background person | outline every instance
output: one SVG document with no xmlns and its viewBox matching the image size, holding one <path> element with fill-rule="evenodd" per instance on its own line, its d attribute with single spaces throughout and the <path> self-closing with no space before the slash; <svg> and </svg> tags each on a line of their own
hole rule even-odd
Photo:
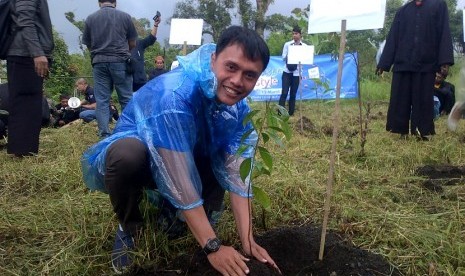
<svg viewBox="0 0 465 276">
<path fill-rule="evenodd" d="M 42 94 L 44 78 L 48 75 L 52 53 L 54 46 L 51 21 L 49 14 L 48 4 L 46 0 L 16 0 L 11 14 L 16 31 L 7 55 L 7 70 L 9 97 L 8 139 L 7 152 L 17 157 L 30 156 L 38 153 L 39 147 L 39 138 L 42 120 Z"/>
<path fill-rule="evenodd" d="M 282 53 L 282 57 L 286 64 L 282 76 L 282 90 L 281 95 L 279 101 L 279 106 L 285 107 L 286 100 L 289 92 L 289 104 L 288 112 L 291 117 L 294 113 L 295 109 L 295 104 L 297 91 L 299 84 L 299 73 L 297 65 L 288 65 L 287 61 L 289 46 L 294 45 L 307 45 L 301 41 L 302 37 L 300 27 L 296 26 L 292 29 L 292 34 L 293 40 L 289 41 L 284 44 Z"/>
<path fill-rule="evenodd" d="M 132 97 L 132 76 L 129 70 L 127 61 L 130 60 L 130 50 L 136 46 L 137 33 L 130 15 L 116 9 L 116 0 L 99 0 L 100 9 L 87 17 L 83 34 L 83 43 L 87 46 L 91 53 L 93 69 L 95 99 L 97 104 L 96 109 L 96 117 L 98 125 L 98 133 L 101 139 L 110 135 L 109 123 L 110 119 L 110 115 L 109 111 L 111 95 L 114 87 L 117 93 L 122 110 Z"/>
<path fill-rule="evenodd" d="M 96 102 L 94 93 L 94 89 L 88 84 L 87 80 L 83 78 L 80 78 L 76 81 L 75 86 L 76 90 L 83 94 L 84 95 L 84 99 L 81 103 L 81 110 L 79 114 L 79 118 L 84 120 L 82 121 L 86 122 L 89 122 L 95 119 L 96 119 Z"/>
<path fill-rule="evenodd" d="M 131 50 L 131 58 L 133 61 L 133 71 L 134 69 L 133 78 L 133 92 L 137 91 L 141 87 L 147 82 L 147 75 L 145 69 L 145 61 L 144 54 L 146 48 L 152 45 L 156 42 L 156 36 L 159 25 L 161 21 L 161 17 L 158 16 L 154 22 L 154 24 L 149 35 L 143 39 L 138 39 L 136 43 L 136 47 Z"/>
<path fill-rule="evenodd" d="M 251 189 L 249 181 L 243 182 L 238 172 L 242 159 L 253 155 L 253 147 L 258 140 L 255 131 L 243 142 L 250 147 L 239 156 L 235 155 L 241 143 L 242 135 L 252 129 L 252 124 L 243 125 L 242 120 L 250 111 L 245 99 L 251 92 L 269 61 L 269 50 L 263 39 L 254 31 L 234 25 L 222 32 L 217 45 L 207 44 L 185 57 L 179 57 L 182 68 L 160 76 L 157 82 L 150 82 L 138 91 L 122 114 L 112 135 L 96 144 L 84 153 L 82 160 L 83 178 L 89 188 L 107 191 L 120 225 L 117 230 L 112 256 L 112 264 L 116 271 L 126 270 L 132 261 L 127 252 L 134 248 L 134 242 L 144 222 L 139 207 L 144 188 L 157 189 L 188 226 L 214 268 L 224 275 L 232 271 L 245 276 L 248 271 L 246 264 L 247 258 L 232 247 L 221 244 L 211 224 L 215 224 L 215 214 L 221 213 L 225 189 L 229 191 L 231 206 L 244 253 L 276 267 L 275 263 L 265 250 L 255 242 L 252 233 L 250 206 Z M 160 97 L 153 97 L 154 92 Z"/>
<path fill-rule="evenodd" d="M 8 119 L 9 111 L 8 113 L 9 108 L 8 106 L 9 102 L 8 97 L 8 84 L 6 83 L 1 83 L 0 86 L 0 139 L 1 139 L 7 136 L 7 129 Z"/>
<path fill-rule="evenodd" d="M 447 75 L 443 75 L 441 72 L 436 72 L 435 82 L 434 86 L 433 95 L 437 97 L 440 103 L 439 110 L 439 115 L 447 115 L 450 113 L 452 108 L 455 103 L 455 86 L 452 84 L 446 81 Z"/>
<path fill-rule="evenodd" d="M 64 95 L 62 94 L 59 98 L 60 102 L 55 107 L 55 111 L 56 109 L 54 116 L 55 120 L 55 127 L 61 127 L 69 123 L 78 119 L 79 119 L 79 110 L 77 109 L 70 108 L 68 105 L 68 101 L 70 97 L 68 95 Z"/>
<path fill-rule="evenodd" d="M 76 81 L 75 86 L 79 92 L 84 94 L 84 99 L 81 104 L 79 116 L 84 122 L 88 123 L 96 119 L 96 102 L 94 93 L 94 89 L 88 84 L 86 79 L 81 78 Z M 119 117 L 118 110 L 110 98 L 110 104 L 109 108 L 110 112 L 110 117 L 109 121 L 111 122 L 113 118 L 116 122 Z"/>
<path fill-rule="evenodd" d="M 156 77 L 167 72 L 169 72 L 165 69 L 165 65 L 164 58 L 161 56 L 156 56 L 154 60 L 155 64 L 155 68 L 152 68 L 149 73 L 149 80 L 151 80 Z"/>
<path fill-rule="evenodd" d="M 417 136 L 423 140 L 429 140 L 428 136 L 435 134 L 433 104 L 433 91 L 436 71 L 446 75 L 450 65 L 454 64 L 452 41 L 449 25 L 448 7 L 443 0 L 415 0 L 408 2 L 397 11 L 386 41 L 381 57 L 376 70 L 377 75 L 390 70 L 392 65 L 393 74 L 391 88 L 391 96 L 387 116 L 386 131 L 398 133 L 403 137 L 410 133 Z"/>
</svg>

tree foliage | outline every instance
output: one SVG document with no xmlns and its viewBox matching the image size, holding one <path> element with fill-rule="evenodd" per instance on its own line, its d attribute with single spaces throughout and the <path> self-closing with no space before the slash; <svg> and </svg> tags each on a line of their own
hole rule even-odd
<svg viewBox="0 0 465 276">
<path fill-rule="evenodd" d="M 269 6 L 275 1 L 273 0 L 256 0 L 256 6 L 255 27 L 255 31 L 263 37 L 264 36 L 264 32 L 266 28 L 266 24 L 265 15 L 268 10 Z"/>
<path fill-rule="evenodd" d="M 69 56 L 68 48 L 63 38 L 53 29 L 53 34 L 55 46 L 52 57 L 53 62 L 50 71 L 50 76 L 45 82 L 45 89 L 47 96 L 57 99 L 59 94 L 72 94 L 71 91 L 73 91 L 74 83 L 74 77 L 78 74 L 79 68 L 71 63 L 70 54 Z"/>
<path fill-rule="evenodd" d="M 232 24 L 231 10 L 235 7 L 235 0 L 193 0 L 195 1 L 187 0 L 176 3 L 174 13 L 172 18 L 200 18 L 204 20 L 203 34 L 207 34 L 211 36 L 213 41 L 217 41 L 222 31 Z"/>
<path fill-rule="evenodd" d="M 177 2 L 173 16 L 173 18 L 202 18 L 206 24 L 204 26 L 203 34 L 208 34 L 212 36 L 213 41 L 217 41 L 221 31 L 231 25 L 233 15 L 239 19 L 241 25 L 248 28 L 253 29 L 263 37 L 268 25 L 268 19 L 265 15 L 269 7 L 275 0 L 255 0 L 255 4 L 250 0 L 192 0 L 194 1 L 184 0 L 180 2 Z"/>
</svg>

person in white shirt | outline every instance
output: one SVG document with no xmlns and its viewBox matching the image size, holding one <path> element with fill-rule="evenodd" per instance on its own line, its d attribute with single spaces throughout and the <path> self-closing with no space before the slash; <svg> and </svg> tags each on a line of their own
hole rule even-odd
<svg viewBox="0 0 465 276">
<path fill-rule="evenodd" d="M 299 73 L 296 64 L 287 64 L 287 58 L 290 45 L 307 45 L 301 41 L 302 37 L 300 27 L 295 26 L 292 31 L 293 40 L 286 42 L 284 45 L 282 53 L 282 57 L 286 65 L 283 71 L 282 78 L 282 90 L 281 95 L 279 101 L 279 105 L 285 107 L 285 103 L 289 92 L 290 91 L 288 112 L 290 116 L 293 116 L 295 108 L 295 103 L 297 91 L 299 84 Z"/>
</svg>

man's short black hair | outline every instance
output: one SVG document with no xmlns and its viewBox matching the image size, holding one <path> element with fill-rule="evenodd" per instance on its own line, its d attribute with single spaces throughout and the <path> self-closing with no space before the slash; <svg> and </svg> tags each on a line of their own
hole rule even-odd
<svg viewBox="0 0 465 276">
<path fill-rule="evenodd" d="M 69 99 L 70 97 L 68 95 L 62 94 L 59 96 L 60 101 L 65 99 Z"/>
<path fill-rule="evenodd" d="M 269 63 L 270 55 L 269 49 L 266 43 L 260 35 L 254 31 L 244 27 L 240 26 L 231 26 L 224 30 L 221 34 L 217 44 L 215 53 L 218 55 L 227 47 L 234 44 L 237 44 L 243 47 L 246 57 L 251 60 L 255 60 L 260 59 L 263 65 L 263 72 Z"/>
<path fill-rule="evenodd" d="M 301 28 L 298 26 L 294 26 L 292 31 L 297 33 L 301 34 Z"/>
</svg>

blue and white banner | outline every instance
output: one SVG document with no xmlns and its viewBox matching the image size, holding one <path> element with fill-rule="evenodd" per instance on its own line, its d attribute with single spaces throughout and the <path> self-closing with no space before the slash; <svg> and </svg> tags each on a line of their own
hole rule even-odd
<svg viewBox="0 0 465 276">
<path fill-rule="evenodd" d="M 297 100 L 322 99 L 335 99 L 336 95 L 337 74 L 338 68 L 338 61 L 329 54 L 317 55 L 314 58 L 314 64 L 310 65 L 302 65 L 302 80 L 297 95 Z M 263 72 L 249 97 L 253 101 L 278 101 L 281 94 L 282 74 L 285 64 L 280 56 L 271 56 L 267 69 Z M 354 98 L 358 97 L 357 69 L 356 61 L 357 57 L 357 53 L 346 53 L 344 58 L 340 97 L 343 98 Z"/>
</svg>

